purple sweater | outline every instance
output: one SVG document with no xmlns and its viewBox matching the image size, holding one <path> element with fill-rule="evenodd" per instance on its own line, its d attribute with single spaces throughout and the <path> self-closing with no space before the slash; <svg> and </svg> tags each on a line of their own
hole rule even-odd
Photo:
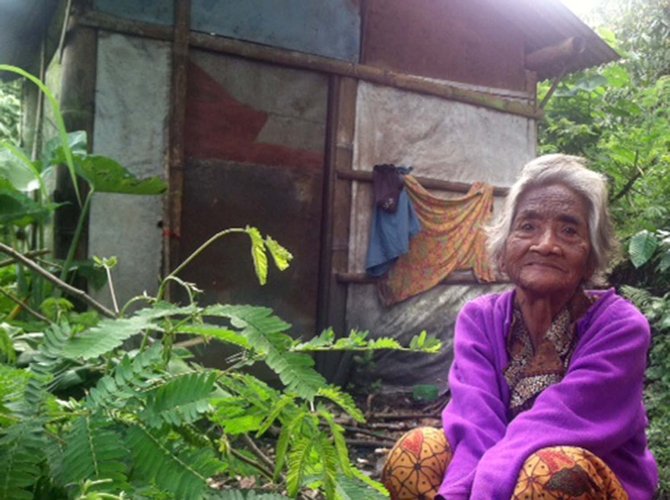
<svg viewBox="0 0 670 500">
<path fill-rule="evenodd" d="M 503 372 L 509 361 L 506 349 L 506 339 L 511 327 L 514 292 L 483 296 L 467 304 L 460 313 L 455 327 L 454 358 L 449 377 L 452 399 L 443 412 L 444 430 L 454 453 L 439 492 L 443 499 L 507 500 L 511 497 L 521 466 L 527 457 L 541 448 L 559 445 L 578 446 L 589 450 L 602 459 L 616 474 L 632 500 L 652 499 L 659 478 L 656 463 L 646 444 L 645 429 L 647 421 L 642 399 L 644 373 L 650 338 L 649 323 L 638 310 L 612 290 L 597 292 L 601 297 L 578 322 L 576 347 L 567 371 L 562 381 L 544 390 L 538 397 L 530 410 L 521 413 L 510 422 L 507 416 L 510 394 Z"/>
</svg>

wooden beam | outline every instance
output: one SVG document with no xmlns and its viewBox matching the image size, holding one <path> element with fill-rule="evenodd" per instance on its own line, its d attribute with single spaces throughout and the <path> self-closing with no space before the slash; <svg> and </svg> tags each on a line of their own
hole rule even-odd
<svg viewBox="0 0 670 500">
<path fill-rule="evenodd" d="M 447 285 L 483 285 L 487 286 L 492 285 L 509 284 L 512 282 L 505 280 L 497 280 L 494 282 L 484 282 L 477 280 L 472 271 L 453 271 L 450 275 L 440 282 L 440 284 Z M 384 279 L 372 277 L 364 273 L 348 273 L 340 272 L 335 274 L 337 279 L 340 283 L 355 284 L 375 284 Z"/>
<path fill-rule="evenodd" d="M 462 193 L 468 193 L 472 185 L 469 183 L 449 181 L 415 176 L 416 179 L 424 188 Z M 372 182 L 372 171 L 346 170 L 342 170 L 338 169 L 337 173 L 339 178 L 364 182 Z M 493 191 L 494 196 L 498 196 L 502 197 L 507 196 L 510 188 L 504 187 L 494 186 Z"/>
<path fill-rule="evenodd" d="M 170 273 L 180 257 L 179 251 L 179 240 L 181 233 L 182 200 L 183 195 L 184 149 L 184 130 L 186 107 L 187 81 L 187 73 L 189 58 L 190 11 L 191 5 L 191 0 L 174 0 L 175 10 L 175 19 L 174 32 L 172 40 L 172 77 L 168 159 L 166 176 L 168 181 L 168 193 L 166 206 L 167 210 L 164 216 L 164 255 L 163 272 L 165 276 Z"/>
<path fill-rule="evenodd" d="M 280 65 L 364 80 L 373 83 L 465 103 L 505 113 L 522 116 L 533 119 L 540 119 L 543 115 L 541 110 L 536 109 L 532 104 L 495 96 L 485 92 L 467 89 L 444 82 L 415 75 L 405 74 L 363 64 L 358 64 L 300 52 L 270 47 L 258 44 L 197 32 L 190 32 L 190 43 L 192 47 Z M 164 40 L 172 40 L 173 36 L 171 28 L 134 21 L 129 21 L 96 12 L 90 12 L 79 19 L 81 23 L 95 28 Z"/>
<path fill-rule="evenodd" d="M 526 55 L 525 67 L 533 71 L 541 71 L 558 64 L 564 64 L 572 58 L 585 50 L 585 43 L 583 38 L 579 37 L 571 37 L 558 44 L 540 49 Z"/>
</svg>

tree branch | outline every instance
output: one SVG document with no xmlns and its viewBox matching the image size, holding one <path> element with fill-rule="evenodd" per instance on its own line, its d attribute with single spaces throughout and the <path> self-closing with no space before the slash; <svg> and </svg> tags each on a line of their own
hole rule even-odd
<svg viewBox="0 0 670 500">
<path fill-rule="evenodd" d="M 7 245 L 0 243 L 0 251 L 10 256 L 14 259 L 22 263 L 70 295 L 78 298 L 106 317 L 113 318 L 117 317 L 115 313 L 101 304 L 81 290 L 66 283 L 44 269 L 36 263 Z"/>
<path fill-rule="evenodd" d="M 638 166 L 639 151 L 636 151 L 634 163 L 633 167 L 636 173 L 629 179 L 621 190 L 614 196 L 613 195 L 612 201 L 617 201 L 628 193 L 632 188 L 634 184 L 644 173 Z"/>
</svg>

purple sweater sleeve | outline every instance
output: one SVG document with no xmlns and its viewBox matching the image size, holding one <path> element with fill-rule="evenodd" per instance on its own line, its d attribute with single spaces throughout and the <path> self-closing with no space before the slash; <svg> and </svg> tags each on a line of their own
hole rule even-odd
<svg viewBox="0 0 670 500">
<path fill-rule="evenodd" d="M 508 426 L 504 436 L 482 456 L 477 468 L 471 492 L 472 498 L 507 499 L 511 496 L 522 464 L 529 455 L 544 447 L 558 445 L 571 445 L 583 447 L 602 457 L 620 447 L 635 435 L 643 431 L 646 421 L 642 400 L 643 381 L 650 336 L 648 321 L 630 304 L 617 296 L 611 295 L 600 300 L 607 304 L 597 304 L 578 325 L 578 343 L 567 373 L 561 382 L 550 387 L 539 395 L 531 409 L 518 415 Z"/>
<path fill-rule="evenodd" d="M 453 451 L 453 456 L 439 492 L 442 497 L 449 500 L 456 499 L 468 499 L 479 461 L 484 453 L 504 437 L 506 426 L 506 407 L 504 403 L 497 373 L 500 367 L 498 350 L 496 344 L 490 337 L 491 318 L 484 314 L 486 307 L 479 306 L 485 298 L 471 302 L 465 306 L 457 318 L 454 337 L 454 357 L 449 376 L 451 400 L 443 412 L 443 421 L 445 433 Z"/>
</svg>

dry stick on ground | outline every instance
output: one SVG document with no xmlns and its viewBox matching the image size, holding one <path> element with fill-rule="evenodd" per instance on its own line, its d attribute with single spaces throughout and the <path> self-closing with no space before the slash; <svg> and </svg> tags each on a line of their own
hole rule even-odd
<svg viewBox="0 0 670 500">
<path fill-rule="evenodd" d="M 31 269 L 71 295 L 78 298 L 83 301 L 106 317 L 113 318 L 118 317 L 115 313 L 101 304 L 81 290 L 66 283 L 47 271 L 31 260 L 7 245 L 0 243 L 0 252 L 6 253 L 14 259 L 22 263 Z"/>
<path fill-rule="evenodd" d="M 347 444 L 353 446 L 363 447 L 380 448 L 387 448 L 391 447 L 394 443 L 388 441 L 374 440 L 349 439 L 348 439 L 346 439 Z"/>
<path fill-rule="evenodd" d="M 373 437 L 382 440 L 387 440 L 392 443 L 395 443 L 394 439 L 388 437 L 378 433 L 362 428 L 355 427 L 345 426 L 345 430 L 349 432 L 356 433 Z"/>
<path fill-rule="evenodd" d="M 271 469 L 274 469 L 274 464 L 260 449 L 248 435 L 244 434 L 243 438 L 245 442 L 251 449 L 254 454 L 264 463 Z"/>
</svg>

